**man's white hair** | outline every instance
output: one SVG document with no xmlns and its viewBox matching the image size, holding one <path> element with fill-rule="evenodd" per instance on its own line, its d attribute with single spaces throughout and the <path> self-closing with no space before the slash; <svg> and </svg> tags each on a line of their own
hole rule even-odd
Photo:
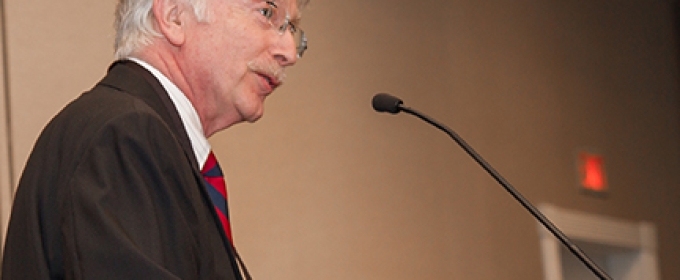
<svg viewBox="0 0 680 280">
<path fill-rule="evenodd" d="M 116 35 L 114 46 L 116 59 L 122 59 L 130 56 L 151 43 L 153 38 L 162 36 L 154 24 L 155 18 L 153 14 L 153 0 L 119 0 L 116 10 L 115 23 Z M 207 21 L 206 10 L 207 0 L 175 0 L 192 7 L 198 21 Z M 310 0 L 297 0 L 299 8 L 305 7 Z"/>
<path fill-rule="evenodd" d="M 149 45 L 152 41 L 153 37 L 162 37 L 154 22 L 155 18 L 152 10 L 153 4 L 153 0 L 119 0 L 116 10 L 115 24 L 116 34 L 114 49 L 116 59 L 120 59 L 128 57 L 145 46 Z M 185 3 L 192 7 L 196 16 L 199 21 L 205 20 L 206 0 L 176 0 Z"/>
</svg>

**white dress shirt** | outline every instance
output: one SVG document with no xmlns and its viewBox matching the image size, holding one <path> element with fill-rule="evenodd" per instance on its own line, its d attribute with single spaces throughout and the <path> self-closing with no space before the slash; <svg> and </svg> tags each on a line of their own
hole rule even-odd
<svg viewBox="0 0 680 280">
<path fill-rule="evenodd" d="M 168 93 L 170 98 L 177 110 L 191 143 L 193 151 L 199 165 L 199 169 L 202 169 L 211 150 L 211 146 L 207 139 L 203 130 L 199 116 L 197 112 L 190 101 L 181 90 L 156 68 L 141 60 L 136 58 L 127 58 L 137 63 L 152 73 L 152 75 L 156 77 L 164 88 Z"/>
</svg>

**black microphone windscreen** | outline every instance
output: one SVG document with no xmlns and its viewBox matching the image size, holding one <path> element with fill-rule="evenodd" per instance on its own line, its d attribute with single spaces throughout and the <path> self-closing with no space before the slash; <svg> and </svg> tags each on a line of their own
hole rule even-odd
<svg viewBox="0 0 680 280">
<path fill-rule="evenodd" d="M 400 106 L 404 102 L 398 98 L 388 94 L 384 93 L 379 93 L 374 96 L 372 100 L 372 105 L 374 109 L 379 112 L 388 112 L 394 114 L 398 113 L 402 110 Z"/>
</svg>

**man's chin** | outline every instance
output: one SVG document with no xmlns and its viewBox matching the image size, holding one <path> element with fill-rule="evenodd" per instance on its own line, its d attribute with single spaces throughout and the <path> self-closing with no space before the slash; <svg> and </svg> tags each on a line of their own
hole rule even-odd
<svg viewBox="0 0 680 280">
<path fill-rule="evenodd" d="M 244 117 L 244 120 L 250 123 L 252 123 L 256 122 L 263 117 L 263 112 L 262 110 L 258 110 L 258 111 L 248 115 Z"/>
</svg>

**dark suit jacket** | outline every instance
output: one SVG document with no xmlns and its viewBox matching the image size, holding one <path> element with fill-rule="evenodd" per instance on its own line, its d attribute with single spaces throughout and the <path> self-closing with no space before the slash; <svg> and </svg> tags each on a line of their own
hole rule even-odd
<svg viewBox="0 0 680 280">
<path fill-rule="evenodd" d="M 232 251 L 207 194 L 190 142 L 176 110 L 162 86 L 148 71 L 131 61 L 121 61 L 112 65 L 106 77 L 90 91 L 85 93 L 62 110 L 46 127 L 37 141 L 20 181 L 14 204 L 5 247 L 2 271 L 2 279 L 240 279 Z"/>
</svg>

